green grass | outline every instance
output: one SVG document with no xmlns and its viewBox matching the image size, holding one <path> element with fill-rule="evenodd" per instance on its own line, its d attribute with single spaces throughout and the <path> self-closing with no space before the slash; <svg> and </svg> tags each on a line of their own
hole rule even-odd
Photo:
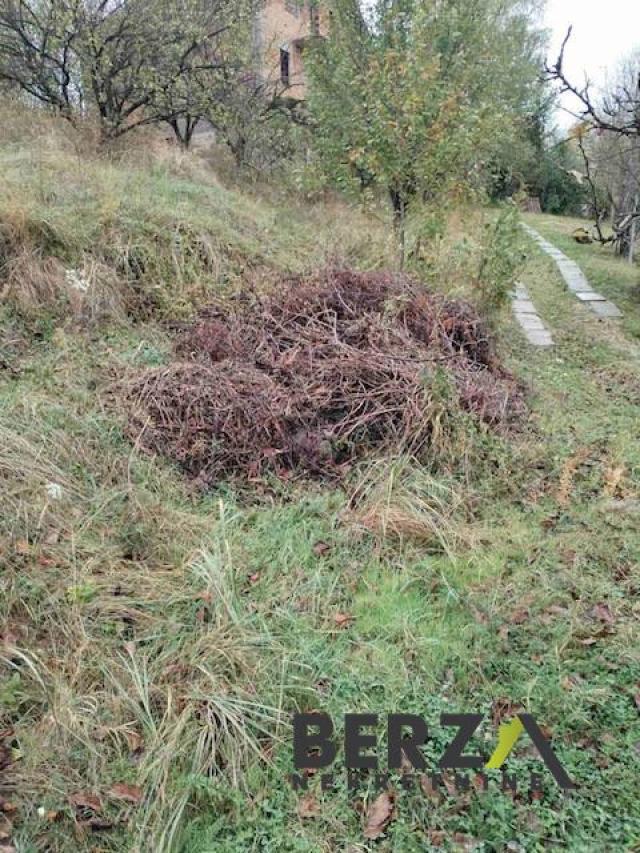
<svg viewBox="0 0 640 853">
<path fill-rule="evenodd" d="M 616 255 L 610 246 L 602 246 L 598 244 L 580 245 L 572 238 L 572 233 L 575 229 L 589 227 L 589 222 L 582 219 L 549 215 L 535 215 L 527 214 L 524 218 L 546 238 L 577 262 L 585 274 L 591 286 L 619 306 L 625 315 L 622 325 L 626 333 L 633 338 L 640 338 L 640 269 L 637 264 L 631 265 L 624 259 Z"/>
<path fill-rule="evenodd" d="M 0 729 L 11 758 L 0 792 L 17 809 L 6 816 L 7 834 L 18 851 L 177 850 L 193 853 L 292 851 L 548 850 L 637 850 L 640 823 L 635 793 L 640 735 L 635 697 L 640 680 L 637 635 L 640 541 L 638 535 L 640 369 L 633 329 L 639 314 L 617 261 L 588 246 L 584 272 L 602 269 L 596 286 L 626 310 L 623 326 L 600 322 L 564 290 L 553 264 L 532 245 L 521 277 L 558 343 L 551 351 L 533 350 L 505 316 L 498 345 L 509 366 L 529 388 L 530 418 L 514 436 L 474 438 L 475 465 L 428 471 L 408 461 L 358 470 L 342 490 L 315 485 L 268 483 L 242 488 L 224 484 L 209 496 L 195 493 L 170 464 L 145 456 L 123 438 L 121 420 L 109 402 L 110 386 L 123 372 L 168 359 L 172 337 L 163 322 L 174 284 L 169 273 L 159 279 L 166 299 L 149 317 L 91 323 L 48 304 L 26 317 L 9 297 L 4 305 L 0 380 L 1 620 L 3 643 Z M 349 232 L 348 259 L 363 266 L 384 262 L 368 233 L 378 226 L 337 203 L 308 209 L 298 200 L 300 223 L 282 232 L 279 202 L 210 183 L 203 187 L 195 164 L 149 166 L 89 161 L 84 176 L 50 164 L 20 187 L 30 155 L 13 148 L 0 152 L 13 188 L 2 209 L 15 228 L 17 203 L 27 212 L 21 221 L 49 223 L 60 262 L 75 263 L 97 249 L 106 265 L 103 210 L 123 243 L 147 241 L 181 226 L 233 248 L 215 255 L 226 270 L 233 256 L 238 280 L 265 262 L 277 273 L 318 262 L 339 235 Z M 479 711 L 489 719 L 497 702 L 523 706 L 551 731 L 556 752 L 581 788 L 564 796 L 546 774 L 544 798 L 534 801 L 497 792 L 429 798 L 419 789 L 398 793 L 396 816 L 379 842 L 364 840 L 362 811 L 373 796 L 371 789 L 322 793 L 316 776 L 309 787 L 319 806 L 316 817 L 299 817 L 299 799 L 285 781 L 293 769 L 289 715 L 295 710 L 326 709 L 338 720 L 344 712 L 416 712 L 433 724 L 432 760 L 441 753 L 446 734 L 437 724 L 441 711 Z M 206 272 L 205 291 L 177 290 L 187 308 L 225 284 L 225 275 L 200 267 L 191 284 Z M 545 235 L 578 258 L 563 220 L 535 218 Z M 541 764 L 523 739 L 508 764 L 520 777 Z M 69 801 L 77 792 L 101 798 L 97 812 Z M 113 797 L 116 782 L 136 786 L 135 803 Z M 478 745 L 488 753 L 495 742 L 495 728 L 487 721 Z M 367 498 L 354 508 L 353 493 L 364 482 Z M 161 251 L 158 269 L 175 263 Z"/>
</svg>

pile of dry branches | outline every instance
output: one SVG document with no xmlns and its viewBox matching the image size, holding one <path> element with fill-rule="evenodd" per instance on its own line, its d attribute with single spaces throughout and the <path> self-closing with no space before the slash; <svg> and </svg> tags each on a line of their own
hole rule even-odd
<svg viewBox="0 0 640 853">
<path fill-rule="evenodd" d="M 122 395 L 129 415 L 129 434 L 141 448 L 171 457 L 205 488 L 231 473 L 255 478 L 268 469 L 282 475 L 294 469 L 318 475 L 335 475 L 369 448 L 417 453 L 438 441 L 452 412 L 469 411 L 478 421 L 496 425 L 517 417 L 523 410 L 522 394 L 513 379 L 498 365 L 491 348 L 486 327 L 468 304 L 432 295 L 405 275 L 330 269 L 309 278 L 293 278 L 268 297 L 242 294 L 229 303 L 210 306 L 195 323 L 181 330 L 176 345 L 177 361 L 169 366 L 148 370 L 125 384 Z"/>
</svg>

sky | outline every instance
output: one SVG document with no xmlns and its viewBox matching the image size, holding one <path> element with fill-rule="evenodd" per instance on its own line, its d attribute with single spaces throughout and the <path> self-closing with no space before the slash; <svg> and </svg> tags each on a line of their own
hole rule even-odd
<svg viewBox="0 0 640 853">
<path fill-rule="evenodd" d="M 616 64 L 635 48 L 640 48 L 640 0 L 548 0 L 544 24 L 551 32 L 550 60 L 555 61 L 561 44 L 569 26 L 573 24 L 573 31 L 565 53 L 565 70 L 570 80 L 582 83 L 586 73 L 596 86 L 605 82 L 607 69 L 614 72 Z M 572 123 L 571 117 L 565 113 L 559 112 L 557 116 L 558 124 L 565 127 Z M 568 95 L 562 103 L 570 110 L 575 103 Z"/>
</svg>

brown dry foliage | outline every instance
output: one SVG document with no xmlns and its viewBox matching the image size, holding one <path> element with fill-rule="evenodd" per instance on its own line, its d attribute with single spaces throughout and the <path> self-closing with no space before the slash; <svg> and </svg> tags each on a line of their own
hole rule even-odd
<svg viewBox="0 0 640 853">
<path fill-rule="evenodd" d="M 176 345 L 177 362 L 139 374 L 122 386 L 121 393 L 129 416 L 128 433 L 140 448 L 169 456 L 205 487 L 232 473 L 256 478 L 267 469 L 282 474 L 295 469 L 322 476 L 340 474 L 353 459 L 372 447 L 419 454 L 427 447 L 444 443 L 451 414 L 463 410 L 490 426 L 506 423 L 523 412 L 522 391 L 493 355 L 487 328 L 470 305 L 432 294 L 404 274 L 329 269 L 310 277 L 291 278 L 275 293 L 263 297 L 242 293 L 229 303 L 209 306 L 195 323 L 181 330 Z"/>
</svg>

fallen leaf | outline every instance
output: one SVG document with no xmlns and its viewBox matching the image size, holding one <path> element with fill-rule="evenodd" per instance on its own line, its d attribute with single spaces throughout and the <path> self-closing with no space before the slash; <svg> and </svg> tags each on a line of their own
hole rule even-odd
<svg viewBox="0 0 640 853">
<path fill-rule="evenodd" d="M 377 797 L 368 810 L 366 824 L 364 831 L 364 837 L 371 840 L 376 839 L 383 835 L 394 814 L 394 795 L 390 792 L 383 792 Z"/>
<path fill-rule="evenodd" d="M 337 613 L 334 617 L 334 621 L 339 628 L 346 627 L 353 622 L 354 618 L 351 614 L 343 613 Z"/>
<path fill-rule="evenodd" d="M 130 752 L 134 754 L 141 752 L 144 748 L 144 741 L 142 736 L 137 731 L 127 731 L 125 734 Z"/>
<path fill-rule="evenodd" d="M 432 784 L 431 777 L 423 773 L 420 777 L 419 781 L 422 792 L 428 797 L 439 797 L 440 793 L 437 787 Z"/>
<path fill-rule="evenodd" d="M 456 845 L 458 845 L 457 849 L 461 851 L 472 851 L 479 847 L 481 842 L 477 839 L 462 833 L 456 832 L 453 836 L 453 840 Z"/>
<path fill-rule="evenodd" d="M 82 827 L 89 829 L 93 832 L 106 831 L 113 828 L 113 822 L 99 818 L 91 818 L 90 820 L 81 822 Z"/>
<path fill-rule="evenodd" d="M 615 495 L 626 470 L 624 465 L 614 466 L 610 466 L 605 470 L 603 494 L 612 499 Z"/>
<path fill-rule="evenodd" d="M 124 783 L 114 783 L 109 789 L 107 793 L 111 798 L 125 801 L 137 804 L 142 800 L 143 792 L 140 787 Z"/>
<path fill-rule="evenodd" d="M 60 819 L 62 815 L 61 811 L 54 810 L 50 810 L 46 812 L 45 818 L 49 822 L 54 822 Z"/>
<path fill-rule="evenodd" d="M 30 551 L 30 547 L 28 541 L 25 539 L 20 539 L 15 541 L 15 552 L 20 555 L 24 556 L 28 555 Z"/>
<path fill-rule="evenodd" d="M 517 625 L 522 624 L 528 621 L 529 617 L 529 613 L 528 609 L 524 608 L 519 608 L 512 613 L 510 619 L 511 624 Z"/>
<path fill-rule="evenodd" d="M 316 556 L 323 556 L 327 554 L 331 550 L 331 546 L 326 542 L 322 541 L 317 541 L 313 547 L 313 551 Z"/>
<path fill-rule="evenodd" d="M 591 609 L 590 613 L 592 617 L 606 624 L 610 625 L 614 623 L 615 619 L 609 607 L 606 603 L 598 603 Z"/>
<path fill-rule="evenodd" d="M 506 719 L 510 719 L 524 710 L 521 704 L 510 700 L 506 698 L 497 698 L 492 705 L 492 721 L 494 726 L 498 726 Z"/>
<path fill-rule="evenodd" d="M 300 818 L 304 819 L 309 818 L 314 818 L 318 816 L 320 812 L 319 805 L 313 794 L 307 794 L 298 802 L 297 812 Z"/>
<path fill-rule="evenodd" d="M 102 803 L 99 797 L 87 792 L 79 792 L 72 795 L 67 799 L 71 805 L 77 809 L 88 809 L 95 812 L 99 812 L 102 808 Z"/>
<path fill-rule="evenodd" d="M 568 615 L 569 611 L 568 608 L 558 605 L 553 604 L 546 608 L 545 612 L 556 615 L 564 616 Z"/>
</svg>

